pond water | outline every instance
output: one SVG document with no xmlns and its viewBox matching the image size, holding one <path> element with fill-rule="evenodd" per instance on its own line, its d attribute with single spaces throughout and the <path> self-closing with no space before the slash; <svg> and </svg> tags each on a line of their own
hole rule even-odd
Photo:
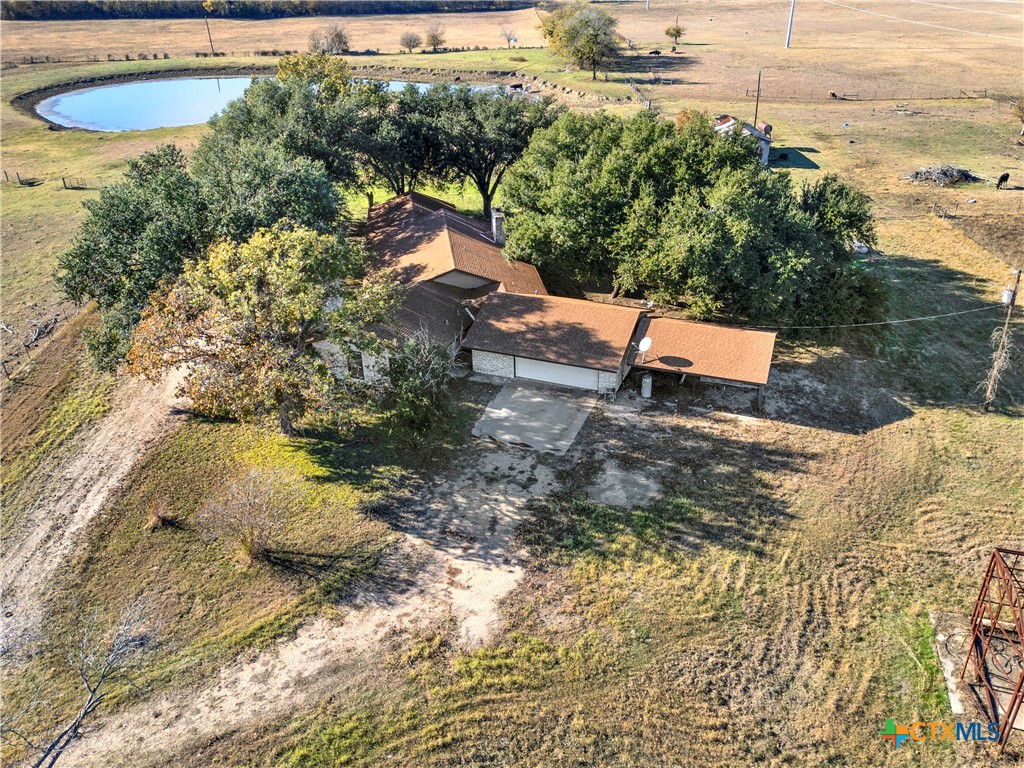
<svg viewBox="0 0 1024 768">
<path fill-rule="evenodd" d="M 220 111 L 231 101 L 241 96 L 253 79 L 247 77 L 187 78 L 129 82 L 63 93 L 44 100 L 36 107 L 39 114 L 60 125 L 99 131 L 112 132 L 186 126 L 204 122 Z"/>
<path fill-rule="evenodd" d="M 220 111 L 231 101 L 240 97 L 253 80 L 248 77 L 181 78 L 130 82 L 84 89 L 56 95 L 39 103 L 36 109 L 40 115 L 59 125 L 106 132 L 115 132 L 186 126 L 205 122 Z M 407 82 L 393 81 L 389 83 L 389 90 L 402 90 Z M 419 89 L 429 88 L 430 84 L 412 83 Z"/>
</svg>

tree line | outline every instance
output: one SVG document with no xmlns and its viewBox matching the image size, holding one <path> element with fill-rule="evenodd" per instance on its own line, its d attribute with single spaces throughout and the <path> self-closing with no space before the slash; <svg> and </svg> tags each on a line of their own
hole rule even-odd
<svg viewBox="0 0 1024 768">
<path fill-rule="evenodd" d="M 529 8 L 534 4 L 520 0 L 461 0 L 457 4 L 438 0 L 211 0 L 87 0 L 1 0 L 0 5 L 0 19 L 14 21 L 49 20 L 199 18 L 212 14 L 242 19 L 261 19 L 300 16 L 339 16 L 346 15 L 472 12 Z"/>
</svg>

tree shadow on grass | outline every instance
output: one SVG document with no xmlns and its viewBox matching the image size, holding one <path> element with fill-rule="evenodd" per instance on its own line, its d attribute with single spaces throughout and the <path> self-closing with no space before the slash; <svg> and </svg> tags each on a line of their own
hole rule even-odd
<svg viewBox="0 0 1024 768">
<path fill-rule="evenodd" d="M 991 283 L 932 259 L 888 254 L 873 260 L 871 270 L 889 286 L 891 296 L 885 317 L 894 320 L 925 318 L 920 321 L 842 330 L 830 336 L 808 332 L 781 332 L 774 365 L 765 392 L 764 416 L 777 421 L 850 434 L 862 434 L 911 417 L 916 407 L 974 406 L 982 401 L 979 386 L 990 366 L 992 331 L 1000 327 L 1004 316 Z M 1017 355 L 1003 377 L 999 402 L 1024 403 L 1024 361 Z M 752 395 L 720 387 L 707 391 L 706 403 L 727 410 L 749 411 Z M 987 307 L 981 311 L 934 317 Z M 788 354 L 798 360 L 778 359 Z"/>
<path fill-rule="evenodd" d="M 279 548 L 267 551 L 263 556 L 264 562 L 284 577 L 290 579 L 300 588 L 313 588 L 318 599 L 331 604 L 343 602 L 365 605 L 390 605 L 415 584 L 415 576 L 422 565 L 403 552 L 380 548 L 360 549 L 344 552 L 320 552 Z"/>
<path fill-rule="evenodd" d="M 540 554 L 560 562 L 584 556 L 608 559 L 637 556 L 637 549 L 669 553 L 695 553 L 710 544 L 759 557 L 768 536 L 792 519 L 787 503 L 774 494 L 768 477 L 777 473 L 802 473 L 816 455 L 686 427 L 669 418 L 660 426 L 656 416 L 649 421 L 640 418 L 632 425 L 609 419 L 595 419 L 585 428 L 577 445 L 600 447 L 588 463 L 580 461 L 580 455 L 593 447 L 573 449 L 578 454 L 570 471 L 573 478 L 563 493 L 531 503 L 531 513 L 520 530 L 521 543 Z M 624 472 L 635 473 L 661 485 L 662 493 L 654 501 L 616 508 L 591 498 L 594 481 L 607 469 L 611 460 Z"/>
<path fill-rule="evenodd" d="M 292 449 L 306 453 L 323 472 L 311 476 L 309 481 L 320 483 L 345 483 L 369 492 L 390 491 L 400 481 L 417 480 L 424 471 L 436 471 L 456 454 L 469 438 L 471 427 L 496 390 L 493 386 L 477 384 L 466 380 L 456 380 L 452 387 L 455 404 L 449 415 L 431 430 L 414 436 L 397 423 L 391 422 L 385 417 L 371 419 L 343 431 L 324 427 L 308 429 L 289 443 Z"/>
<path fill-rule="evenodd" d="M 880 266 L 893 286 L 889 314 L 893 319 L 945 314 L 989 307 L 984 311 L 885 326 L 880 334 L 868 336 L 866 348 L 886 365 L 888 374 L 895 378 L 901 391 L 912 405 L 946 406 L 981 402 L 978 387 L 989 369 L 992 354 L 991 337 L 994 330 L 1001 328 L 1005 315 L 996 291 L 999 286 L 931 259 L 887 255 Z M 1019 402 L 1024 398 L 1024 378 L 1021 374 L 1021 361 L 1018 356 L 1004 376 L 1003 396 Z"/>
<path fill-rule="evenodd" d="M 663 77 L 668 76 L 693 65 L 694 61 L 691 57 L 683 53 L 670 53 L 671 43 L 657 49 L 664 51 L 659 55 L 651 55 L 647 53 L 641 53 L 636 55 L 622 56 L 617 60 L 614 74 L 623 75 L 637 79 L 647 76 Z"/>
</svg>

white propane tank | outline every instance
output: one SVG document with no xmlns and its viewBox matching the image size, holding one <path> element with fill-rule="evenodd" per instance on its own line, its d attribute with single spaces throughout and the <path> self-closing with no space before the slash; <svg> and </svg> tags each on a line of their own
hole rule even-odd
<svg viewBox="0 0 1024 768">
<path fill-rule="evenodd" d="M 642 375 L 641 384 L 641 396 L 644 398 L 651 398 L 652 394 L 653 378 L 652 373 L 646 373 Z"/>
</svg>

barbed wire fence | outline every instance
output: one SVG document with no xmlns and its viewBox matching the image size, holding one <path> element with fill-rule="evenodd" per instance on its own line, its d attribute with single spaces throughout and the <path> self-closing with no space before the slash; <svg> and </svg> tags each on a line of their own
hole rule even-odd
<svg viewBox="0 0 1024 768">
<path fill-rule="evenodd" d="M 105 177 L 86 177 L 71 175 L 65 175 L 54 177 L 46 177 L 36 176 L 19 170 L 1 169 L 0 174 L 0 184 L 9 184 L 26 187 L 37 187 L 47 184 L 59 185 L 66 190 L 85 190 L 100 189 L 111 184 L 115 183 L 113 179 Z"/>
<path fill-rule="evenodd" d="M 778 90 L 762 88 L 761 95 L 762 100 L 791 100 L 878 101 L 944 100 L 977 99 L 991 98 L 987 89 L 941 88 L 912 86 L 904 88 L 881 88 L 873 87 L 854 90 L 834 90 L 828 91 L 804 89 Z M 744 98 L 756 98 L 757 92 L 755 88 L 745 88 Z"/>
<path fill-rule="evenodd" d="M 69 302 L 62 302 L 56 306 L 43 309 L 30 319 L 15 323 L 8 324 L 5 320 L 0 320 L 0 371 L 7 382 L 14 382 L 19 374 L 35 359 L 38 349 L 65 324 L 76 320 L 86 308 Z"/>
</svg>

